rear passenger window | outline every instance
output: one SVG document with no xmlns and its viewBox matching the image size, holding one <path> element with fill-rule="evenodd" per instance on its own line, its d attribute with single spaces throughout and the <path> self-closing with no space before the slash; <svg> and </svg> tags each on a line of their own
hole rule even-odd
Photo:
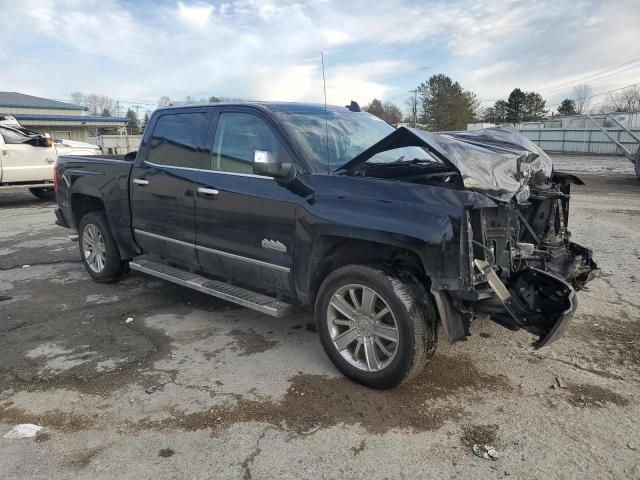
<svg viewBox="0 0 640 480">
<path fill-rule="evenodd" d="M 198 146 L 205 124 L 206 116 L 205 112 L 166 114 L 159 117 L 155 125 L 150 142 L 147 161 L 155 164 L 194 168 L 202 168 L 201 160 L 202 154 L 198 150 Z"/>
<path fill-rule="evenodd" d="M 227 112 L 220 114 L 216 130 L 213 148 L 211 154 L 211 170 L 239 173 L 253 173 L 253 159 L 255 150 L 263 150 L 271 152 L 274 157 L 286 162 L 282 157 L 285 153 L 279 141 L 269 126 L 260 118 L 252 114 Z"/>
</svg>

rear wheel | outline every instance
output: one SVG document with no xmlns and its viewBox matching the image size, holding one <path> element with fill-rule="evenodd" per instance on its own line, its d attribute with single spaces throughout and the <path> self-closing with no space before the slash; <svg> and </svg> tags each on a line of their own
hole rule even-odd
<svg viewBox="0 0 640 480">
<path fill-rule="evenodd" d="M 55 199 L 55 194 L 54 187 L 38 187 L 36 188 L 31 188 L 29 189 L 32 194 L 40 199 L 49 200 Z"/>
<path fill-rule="evenodd" d="M 394 387 L 412 378 L 424 368 L 435 351 L 437 341 L 436 314 L 431 298 L 422 285 L 411 275 L 386 266 L 349 265 L 341 268 L 329 275 L 320 288 L 316 303 L 316 320 L 322 343 L 326 353 L 339 370 L 351 379 L 368 386 L 381 389 Z"/>
<path fill-rule="evenodd" d="M 105 216 L 103 212 L 89 212 L 81 219 L 79 231 L 79 244 L 83 262 L 88 272 L 96 281 L 103 282 L 112 282 L 120 278 L 126 270 L 126 262 L 121 259 L 120 254 L 115 241 L 111 233 Z"/>
</svg>

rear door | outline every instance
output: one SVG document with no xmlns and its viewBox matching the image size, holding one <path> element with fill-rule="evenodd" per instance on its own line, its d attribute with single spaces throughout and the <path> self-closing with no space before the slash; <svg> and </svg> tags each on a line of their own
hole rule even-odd
<svg viewBox="0 0 640 480">
<path fill-rule="evenodd" d="M 198 262 L 195 247 L 195 179 L 203 165 L 205 157 L 203 149 L 204 136 L 210 121 L 210 115 L 206 109 L 185 108 L 185 109 L 168 110 L 156 117 L 154 124 L 150 126 L 152 133 L 137 158 L 131 176 L 131 199 L 132 221 L 136 241 L 145 254 L 155 255 L 185 266 L 197 266 Z"/>
<path fill-rule="evenodd" d="M 275 126 L 262 112 L 256 109 L 237 107 L 218 107 L 208 136 L 209 153 L 203 174 L 198 178 L 196 200 L 197 251 L 202 269 L 211 274 L 232 279 L 274 292 L 292 292 L 292 265 L 296 220 L 296 208 L 303 199 L 280 185 L 272 178 L 253 174 L 253 156 L 255 150 L 265 150 L 285 162 L 294 161 L 293 154 Z"/>
<path fill-rule="evenodd" d="M 2 165 L 2 183 L 25 182 L 39 183 L 53 180 L 53 166 L 56 156 L 54 147 L 36 146 L 26 143 L 31 138 L 12 128 L 0 127 L 0 135 L 3 139 L 4 144 L 0 143 L 0 161 Z"/>
</svg>

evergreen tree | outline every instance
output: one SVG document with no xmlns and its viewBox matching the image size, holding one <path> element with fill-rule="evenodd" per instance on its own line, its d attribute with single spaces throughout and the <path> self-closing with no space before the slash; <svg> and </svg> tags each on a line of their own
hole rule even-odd
<svg viewBox="0 0 640 480">
<path fill-rule="evenodd" d="M 506 103 L 506 118 L 508 122 L 515 124 L 522 122 L 524 119 L 527 107 L 526 105 L 527 99 L 527 94 L 519 88 L 515 88 L 510 94 Z"/>
<path fill-rule="evenodd" d="M 562 101 L 557 110 L 559 114 L 564 115 L 574 115 L 577 113 L 576 109 L 576 105 L 574 101 L 574 100 L 567 98 Z"/>
<path fill-rule="evenodd" d="M 475 118 L 475 112 L 478 107 L 478 102 L 474 93 L 464 90 L 458 82 L 454 82 L 451 78 L 443 74 L 438 74 L 432 76 L 418 87 L 420 115 L 420 122 L 427 125 L 430 130 L 440 131 L 459 130 L 465 129 L 467 124 L 473 122 Z"/>
</svg>

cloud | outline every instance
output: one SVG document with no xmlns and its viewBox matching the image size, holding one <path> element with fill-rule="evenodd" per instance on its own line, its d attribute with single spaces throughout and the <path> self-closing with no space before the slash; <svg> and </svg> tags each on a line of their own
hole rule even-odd
<svg viewBox="0 0 640 480">
<path fill-rule="evenodd" d="M 375 97 L 397 99 L 432 73 L 446 73 L 483 99 L 504 98 L 514 86 L 529 90 L 539 90 L 588 75 L 640 55 L 640 48 L 635 38 L 638 22 L 635 0 L 620 0 L 614 3 L 593 0 L 518 2 L 503 0 L 418 1 L 414 0 L 351 0 L 222 0 L 178 0 L 129 2 L 122 0 L 53 0 L 46 2 L 0 0 L 3 16 L 13 20 L 5 24 L 0 64 L 5 88 L 64 99 L 72 90 L 94 91 L 118 98 L 153 102 L 164 94 L 174 97 L 219 95 L 252 99 L 323 101 L 320 50 L 325 52 L 328 101 L 342 105 L 352 99 L 365 103 Z M 640 68 L 630 68 L 592 82 L 596 92 L 634 82 Z M 570 93 L 570 89 L 548 91 L 550 103 Z"/>
<path fill-rule="evenodd" d="M 179 0 L 176 10 L 176 14 L 179 20 L 188 26 L 201 28 L 208 24 L 214 12 L 214 6 L 202 3 L 197 3 L 188 5 Z"/>
</svg>

